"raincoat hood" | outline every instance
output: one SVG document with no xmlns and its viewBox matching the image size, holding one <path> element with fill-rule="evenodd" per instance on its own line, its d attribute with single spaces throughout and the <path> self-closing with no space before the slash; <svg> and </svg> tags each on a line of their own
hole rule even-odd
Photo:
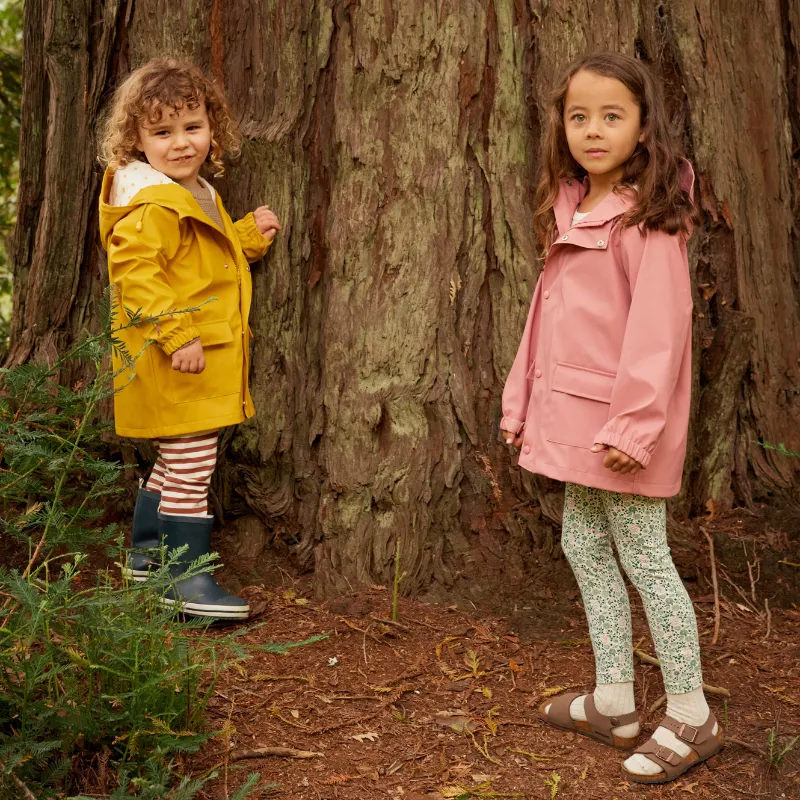
<svg viewBox="0 0 800 800">
<path fill-rule="evenodd" d="M 180 219 L 192 217 L 211 225 L 220 232 L 225 233 L 208 218 L 197 203 L 191 192 L 145 162 L 134 161 L 116 170 L 106 170 L 102 184 L 99 207 L 100 234 L 103 247 L 108 250 L 111 235 L 116 224 L 138 208 L 150 204 L 157 205 L 177 213 Z M 210 189 L 218 208 L 223 209 L 218 195 L 210 184 L 201 178 L 201 182 Z"/>
</svg>

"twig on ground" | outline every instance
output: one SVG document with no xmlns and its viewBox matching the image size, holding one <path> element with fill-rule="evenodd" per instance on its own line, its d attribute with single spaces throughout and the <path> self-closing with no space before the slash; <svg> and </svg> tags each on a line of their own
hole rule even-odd
<svg viewBox="0 0 800 800">
<path fill-rule="evenodd" d="M 534 723 L 528 722 L 521 720 L 495 720 L 495 724 L 499 726 L 504 726 L 508 725 L 512 726 L 533 727 L 541 727 L 541 723 Z"/>
<path fill-rule="evenodd" d="M 281 714 L 277 707 L 273 705 L 271 709 L 271 714 L 279 719 L 286 724 L 307 731 L 309 728 L 309 726 L 290 720 L 281 715 Z"/>
<path fill-rule="evenodd" d="M 249 676 L 248 681 L 288 681 L 292 680 L 306 683 L 312 685 L 314 681 L 313 676 L 291 675 L 274 675 L 263 673 L 260 673 Z"/>
<path fill-rule="evenodd" d="M 732 696 L 727 688 L 708 685 L 710 684 L 702 683 L 703 689 L 706 693 L 717 696 L 728 697 Z M 659 660 L 636 648 L 634 648 L 634 653 L 642 662 L 655 666 L 660 667 L 661 665 Z"/>
<path fill-rule="evenodd" d="M 230 752 L 230 761 L 237 761 L 245 759 L 268 757 L 281 757 L 301 759 L 308 759 L 320 757 L 324 757 L 323 752 L 300 750 L 287 747 L 262 747 L 251 750 L 243 750 Z"/>
<path fill-rule="evenodd" d="M 363 723 L 372 719 L 380 714 L 383 709 L 382 708 L 374 712 L 351 719 L 319 727 L 311 731 L 309 735 L 314 735 L 314 736 L 340 729 L 349 726 Z"/>
<path fill-rule="evenodd" d="M 393 694 L 382 702 L 380 708 L 373 712 L 351 719 L 318 727 L 310 731 L 309 735 L 313 736 L 350 726 L 363 723 L 376 717 L 384 710 L 395 703 L 404 694 L 415 690 L 413 686 L 401 686 L 393 692 Z"/>
<path fill-rule="evenodd" d="M 439 632 L 443 629 L 434 626 L 427 622 L 420 620 L 415 619 L 410 617 L 406 615 L 405 617 L 408 621 L 416 624 L 430 629 Z"/>
<path fill-rule="evenodd" d="M 766 614 L 767 626 L 766 633 L 764 639 L 768 639 L 770 636 L 772 615 L 769 607 L 769 603 L 768 598 L 765 598 L 765 610 Z"/>
<path fill-rule="evenodd" d="M 341 621 L 350 628 L 361 633 L 365 636 L 369 636 L 373 641 L 383 644 L 388 647 L 393 647 L 389 643 L 369 631 L 369 625 L 365 630 L 348 621 L 346 618 L 340 616 L 336 619 Z"/>
<path fill-rule="evenodd" d="M 747 553 L 745 545 L 743 541 L 743 547 L 745 550 L 745 555 L 747 560 L 747 564 L 751 590 L 751 598 L 754 605 L 757 606 L 758 604 L 756 596 L 755 585 L 760 578 L 760 560 L 755 554 L 753 563 L 752 565 L 747 557 Z M 758 568 L 756 577 L 753 576 L 753 566 Z"/>
<path fill-rule="evenodd" d="M 711 644 L 716 645 L 719 639 L 720 625 L 720 617 L 719 594 L 715 558 L 713 539 L 704 526 L 700 526 L 700 530 L 704 534 L 709 546 L 712 584 L 714 596 L 714 631 Z"/>
<path fill-rule="evenodd" d="M 774 793 L 772 792 L 761 793 L 753 792 L 732 786 L 726 786 L 717 781 L 712 772 L 709 772 L 714 783 L 717 786 L 723 791 L 727 791 L 731 790 L 743 795 L 746 795 L 752 797 L 774 797 Z"/>
<path fill-rule="evenodd" d="M 391 619 L 383 617 L 378 616 L 374 614 L 370 614 L 370 618 L 377 622 L 388 625 L 396 627 L 402 630 L 407 632 L 411 630 L 408 626 Z"/>
<path fill-rule="evenodd" d="M 327 703 L 337 700 L 370 701 L 382 702 L 381 697 L 367 696 L 336 695 L 327 697 L 317 695 L 318 698 Z"/>
<path fill-rule="evenodd" d="M 726 741 L 737 745 L 763 758 L 768 759 L 768 756 L 766 752 L 755 746 L 734 737 L 726 736 Z"/>
<path fill-rule="evenodd" d="M 667 696 L 668 695 L 664 694 L 656 700 L 648 709 L 648 713 L 651 714 L 655 712 L 659 708 L 667 701 Z"/>
<path fill-rule="evenodd" d="M 744 653 L 742 652 L 729 652 L 721 653 L 721 655 L 715 658 L 713 663 L 718 663 L 726 659 L 733 659 L 736 661 L 744 661 L 757 671 L 766 671 L 765 667 L 757 663 Z"/>
<path fill-rule="evenodd" d="M 724 569 L 719 569 L 723 577 L 737 592 L 744 601 L 749 609 L 755 613 L 760 614 L 759 609 L 753 605 L 751 601 L 744 592 L 727 574 Z M 733 609 L 733 605 L 728 601 L 729 606 Z"/>
<path fill-rule="evenodd" d="M 645 663 L 655 666 L 660 667 L 660 661 L 657 659 L 642 651 L 637 648 L 634 648 L 634 653 L 639 659 Z"/>
</svg>

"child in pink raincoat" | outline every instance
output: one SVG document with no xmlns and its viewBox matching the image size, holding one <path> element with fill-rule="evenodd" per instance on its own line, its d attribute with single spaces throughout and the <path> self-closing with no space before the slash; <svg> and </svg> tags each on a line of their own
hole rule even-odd
<svg viewBox="0 0 800 800">
<path fill-rule="evenodd" d="M 582 733 L 619 748 L 633 747 L 640 730 L 633 689 L 632 635 L 628 596 L 610 544 L 613 538 L 625 571 L 641 595 L 661 665 L 668 702 L 666 716 L 652 738 L 622 765 L 626 778 L 641 783 L 667 783 L 722 748 L 723 734 L 703 695 L 698 632 L 692 604 L 674 566 L 667 542 L 665 499 L 680 490 L 690 408 L 692 299 L 686 245 L 691 230 L 693 172 L 672 144 L 660 89 L 641 62 L 616 54 L 586 56 L 570 66 L 553 98 L 546 130 L 534 228 L 546 259 L 534 294 L 522 340 L 503 393 L 501 431 L 507 442 L 520 450 L 520 467 L 566 482 L 562 545 L 582 592 L 596 663 L 596 688 L 591 695 L 567 694 L 543 705 L 538 714 L 545 723 Z"/>
</svg>

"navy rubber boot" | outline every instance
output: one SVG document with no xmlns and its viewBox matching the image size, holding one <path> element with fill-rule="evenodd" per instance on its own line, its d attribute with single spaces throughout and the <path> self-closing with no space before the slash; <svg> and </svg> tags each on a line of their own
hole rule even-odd
<svg viewBox="0 0 800 800">
<path fill-rule="evenodd" d="M 161 498 L 160 493 L 139 488 L 134 510 L 131 537 L 131 547 L 132 551 L 157 550 L 161 547 L 158 529 L 158 509 Z M 158 553 L 151 555 L 139 552 L 130 552 L 127 556 L 126 564 L 122 569 L 122 574 L 129 579 L 139 582 L 145 581 L 148 577 L 151 570 L 159 569 L 160 563 L 160 557 Z"/>
<path fill-rule="evenodd" d="M 174 607 L 186 616 L 206 618 L 212 620 L 243 620 L 249 616 L 249 606 L 247 602 L 222 590 L 211 573 L 203 573 L 176 582 L 164 595 L 161 602 Z M 209 553 L 213 523 L 213 516 L 174 515 L 158 512 L 158 530 L 168 552 L 185 545 L 189 548 L 180 556 L 180 560 L 169 565 L 172 578 L 178 578 L 187 571 L 192 562 Z"/>
</svg>

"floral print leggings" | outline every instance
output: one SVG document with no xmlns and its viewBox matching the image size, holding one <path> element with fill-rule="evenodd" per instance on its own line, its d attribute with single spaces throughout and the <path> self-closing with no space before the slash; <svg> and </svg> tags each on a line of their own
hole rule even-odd
<svg viewBox="0 0 800 800">
<path fill-rule="evenodd" d="M 583 600 L 596 662 L 596 683 L 614 683 L 634 681 L 631 618 L 628 594 L 611 547 L 612 537 L 626 573 L 641 596 L 668 693 L 681 694 L 697 689 L 702 685 L 698 631 L 692 603 L 673 563 L 666 536 L 666 505 L 663 499 L 613 492 L 566 483 L 562 547 L 578 581 Z"/>
</svg>

